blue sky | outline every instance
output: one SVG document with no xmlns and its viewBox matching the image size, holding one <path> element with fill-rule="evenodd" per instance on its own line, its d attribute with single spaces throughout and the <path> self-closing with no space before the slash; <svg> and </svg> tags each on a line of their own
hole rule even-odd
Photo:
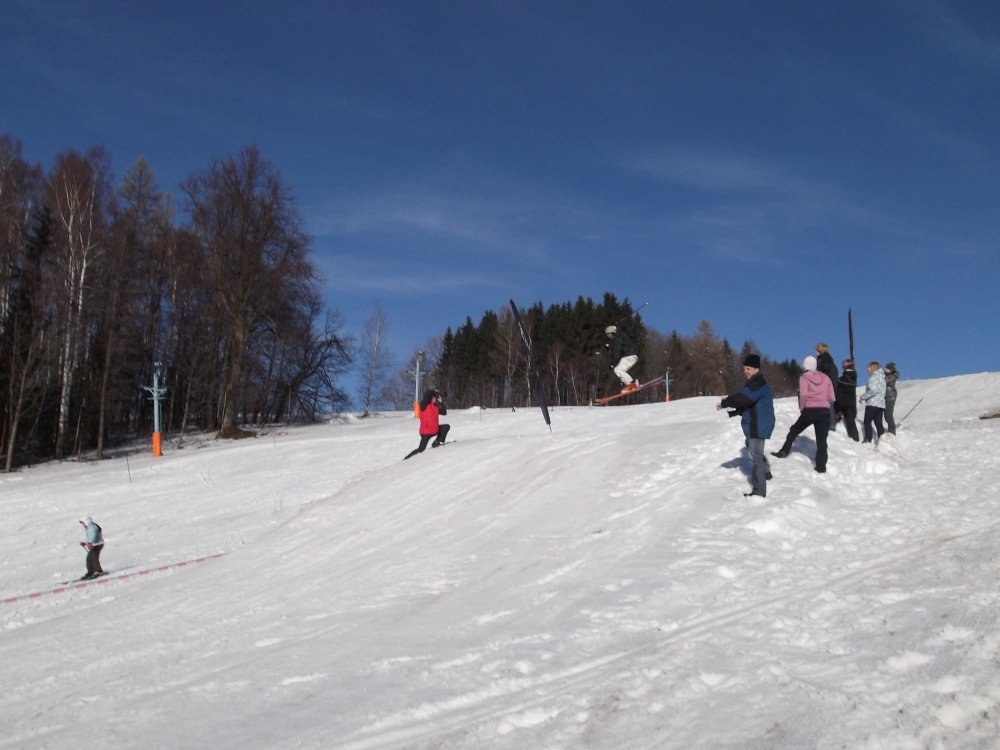
<svg viewBox="0 0 1000 750">
<path fill-rule="evenodd" d="M 644 320 L 659 331 L 690 335 L 704 318 L 737 349 L 749 338 L 769 357 L 800 359 L 825 340 L 838 360 L 847 354 L 846 310 L 854 311 L 857 358 L 896 361 L 905 379 L 998 369 L 1000 346 L 1000 4 L 993 2 L 426 2 L 59 2 L 3 0 L 0 30 L 0 131 L 21 141 L 26 159 L 50 167 L 59 151 L 102 145 L 111 153 L 117 179 L 139 156 L 146 156 L 164 190 L 249 144 L 256 144 L 296 195 L 331 307 L 341 313 L 345 332 L 357 334 L 377 304 L 389 319 L 389 347 L 400 362 L 432 336 L 508 304 L 559 303 L 610 292 L 645 307 Z"/>
</svg>

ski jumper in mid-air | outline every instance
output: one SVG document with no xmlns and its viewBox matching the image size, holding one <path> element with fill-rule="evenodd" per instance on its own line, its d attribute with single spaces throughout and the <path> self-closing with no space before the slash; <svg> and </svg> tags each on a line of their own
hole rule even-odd
<svg viewBox="0 0 1000 750">
<path fill-rule="evenodd" d="M 638 361 L 637 347 L 626 332 L 613 325 L 609 325 L 604 329 L 609 342 L 605 346 L 609 349 L 612 365 L 612 369 L 623 385 L 622 394 L 638 390 L 641 385 L 628 372 Z"/>
</svg>

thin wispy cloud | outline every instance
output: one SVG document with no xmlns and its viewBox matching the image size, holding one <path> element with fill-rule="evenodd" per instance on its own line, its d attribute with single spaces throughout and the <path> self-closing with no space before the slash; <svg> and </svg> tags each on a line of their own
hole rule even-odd
<svg viewBox="0 0 1000 750">
<path fill-rule="evenodd" d="M 311 219 L 317 236 L 357 235 L 361 234 L 406 231 L 429 236 L 469 242 L 481 245 L 490 245 L 511 232 L 509 219 L 505 219 L 519 210 L 514 206 L 503 206 L 494 198 L 477 200 L 428 190 L 413 189 L 392 191 L 340 201 L 313 212 Z"/>
<path fill-rule="evenodd" d="M 832 225 L 853 227 L 874 233 L 895 235 L 906 231 L 899 219 L 879 206 L 877 198 L 867 199 L 861 192 L 826 181 L 812 181 L 776 162 L 691 149 L 672 147 L 628 157 L 622 161 L 625 167 L 650 181 L 679 188 L 666 208 L 673 216 L 672 230 L 683 233 L 708 250 L 732 257 L 744 257 L 749 250 L 767 253 L 764 257 L 780 258 L 798 249 L 788 244 L 789 238 L 815 230 L 828 230 Z"/>
<path fill-rule="evenodd" d="M 680 148 L 667 148 L 629 157 L 625 163 L 626 167 L 653 179 L 693 189 L 711 191 L 758 191 L 762 190 L 784 193 L 800 192 L 808 188 L 801 180 L 773 163 L 737 156 L 730 156 Z"/>
<path fill-rule="evenodd" d="M 409 261 L 385 254 L 345 253 L 316 253 L 316 264 L 329 290 L 341 292 L 373 292 L 383 295 L 423 296 L 445 292 L 453 294 L 465 291 L 480 292 L 502 288 L 505 283 L 501 274 L 483 272 L 479 273 L 463 268 L 455 269 L 426 251 L 413 251 Z"/>
<path fill-rule="evenodd" d="M 923 32 L 940 47 L 961 58 L 971 62 L 994 74 L 1000 74 L 1000 37 L 987 35 L 988 26 L 974 28 L 955 13 L 954 9 L 943 3 L 930 2 L 916 7 L 924 11 L 921 15 Z M 985 7 L 989 8 L 991 4 L 987 3 Z"/>
<path fill-rule="evenodd" d="M 476 193 L 470 188 L 466 195 L 445 191 L 437 187 L 389 189 L 333 202 L 307 211 L 311 232 L 320 244 L 339 247 L 376 245 L 389 253 L 428 248 L 489 263 L 501 258 L 506 262 L 542 268 L 555 262 L 561 248 L 568 242 L 581 249 L 590 241 L 610 234 L 610 228 L 620 223 L 620 217 L 605 216 L 592 201 L 557 190 L 547 192 L 535 186 L 506 185 L 502 193 Z"/>
</svg>

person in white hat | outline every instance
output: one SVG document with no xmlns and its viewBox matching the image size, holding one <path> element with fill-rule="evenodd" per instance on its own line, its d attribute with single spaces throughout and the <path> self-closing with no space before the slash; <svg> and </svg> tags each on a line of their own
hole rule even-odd
<svg viewBox="0 0 1000 750">
<path fill-rule="evenodd" d="M 803 362 L 804 371 L 800 377 L 798 398 L 801 415 L 789 430 L 783 445 L 777 452 L 772 453 L 775 457 L 784 458 L 790 454 L 794 442 L 798 435 L 810 425 L 814 428 L 816 439 L 815 470 L 820 473 L 826 473 L 828 455 L 827 440 L 830 427 L 830 409 L 836 398 L 829 376 L 817 370 L 817 358 L 813 356 L 806 356 Z"/>
<path fill-rule="evenodd" d="M 86 540 L 80 543 L 87 551 L 86 563 L 87 572 L 80 580 L 88 580 L 104 574 L 99 558 L 104 545 L 102 528 L 88 515 L 85 519 L 80 520 L 80 524 L 84 527 Z"/>
<path fill-rule="evenodd" d="M 637 347 L 629 336 L 615 325 L 609 325 L 604 329 L 609 342 L 604 346 L 609 349 L 612 363 L 612 369 L 623 385 L 622 393 L 628 393 L 639 389 L 640 385 L 628 372 L 638 361 Z"/>
</svg>

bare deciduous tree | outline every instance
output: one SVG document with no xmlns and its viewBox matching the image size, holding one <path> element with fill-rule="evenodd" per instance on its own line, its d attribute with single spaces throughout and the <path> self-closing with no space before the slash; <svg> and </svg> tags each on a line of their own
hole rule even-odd
<svg viewBox="0 0 1000 750">
<path fill-rule="evenodd" d="M 207 253 L 207 271 L 213 287 L 217 318 L 223 338 L 224 377 L 219 435 L 232 434 L 236 425 L 247 355 L 254 335 L 269 318 L 282 297 L 296 297 L 312 285 L 316 273 L 307 256 L 309 242 L 289 191 L 285 187 L 277 170 L 264 160 L 255 146 L 244 148 L 236 158 L 213 162 L 207 171 L 187 179 L 183 186 L 189 205 L 193 230 Z"/>
<path fill-rule="evenodd" d="M 55 218 L 54 231 L 57 263 L 63 295 L 61 328 L 59 412 L 55 451 L 56 458 L 63 458 L 70 419 L 71 397 L 87 332 L 84 323 L 84 315 L 89 299 L 89 274 L 103 248 L 105 237 L 108 159 L 101 149 L 92 149 L 85 157 L 71 150 L 60 155 L 47 183 L 47 196 Z"/>
<path fill-rule="evenodd" d="M 123 360 L 142 358 L 146 370 L 152 366 L 153 352 L 143 351 L 140 342 L 148 339 L 148 333 L 139 327 L 150 322 L 139 312 L 148 300 L 141 292 L 144 280 L 149 277 L 150 255 L 157 243 L 168 230 L 170 217 L 167 201 L 157 188 L 152 170 L 145 159 L 139 159 L 126 173 L 115 195 L 115 201 L 111 208 L 111 221 L 100 275 L 96 283 L 100 292 L 99 339 L 100 362 L 93 363 L 100 371 L 97 399 L 97 433 L 96 458 L 103 459 L 109 408 L 109 393 L 115 374 L 136 369 L 137 362 L 130 368 L 122 368 Z M 139 384 L 132 382 L 125 384 L 131 391 Z"/>
<path fill-rule="evenodd" d="M 387 369 L 391 364 L 391 356 L 385 344 L 385 339 L 388 327 L 387 317 L 381 307 L 376 305 L 368 319 L 364 322 L 360 344 L 360 363 L 363 368 L 360 394 L 362 405 L 363 416 L 369 415 L 377 391 L 386 380 Z"/>
</svg>

